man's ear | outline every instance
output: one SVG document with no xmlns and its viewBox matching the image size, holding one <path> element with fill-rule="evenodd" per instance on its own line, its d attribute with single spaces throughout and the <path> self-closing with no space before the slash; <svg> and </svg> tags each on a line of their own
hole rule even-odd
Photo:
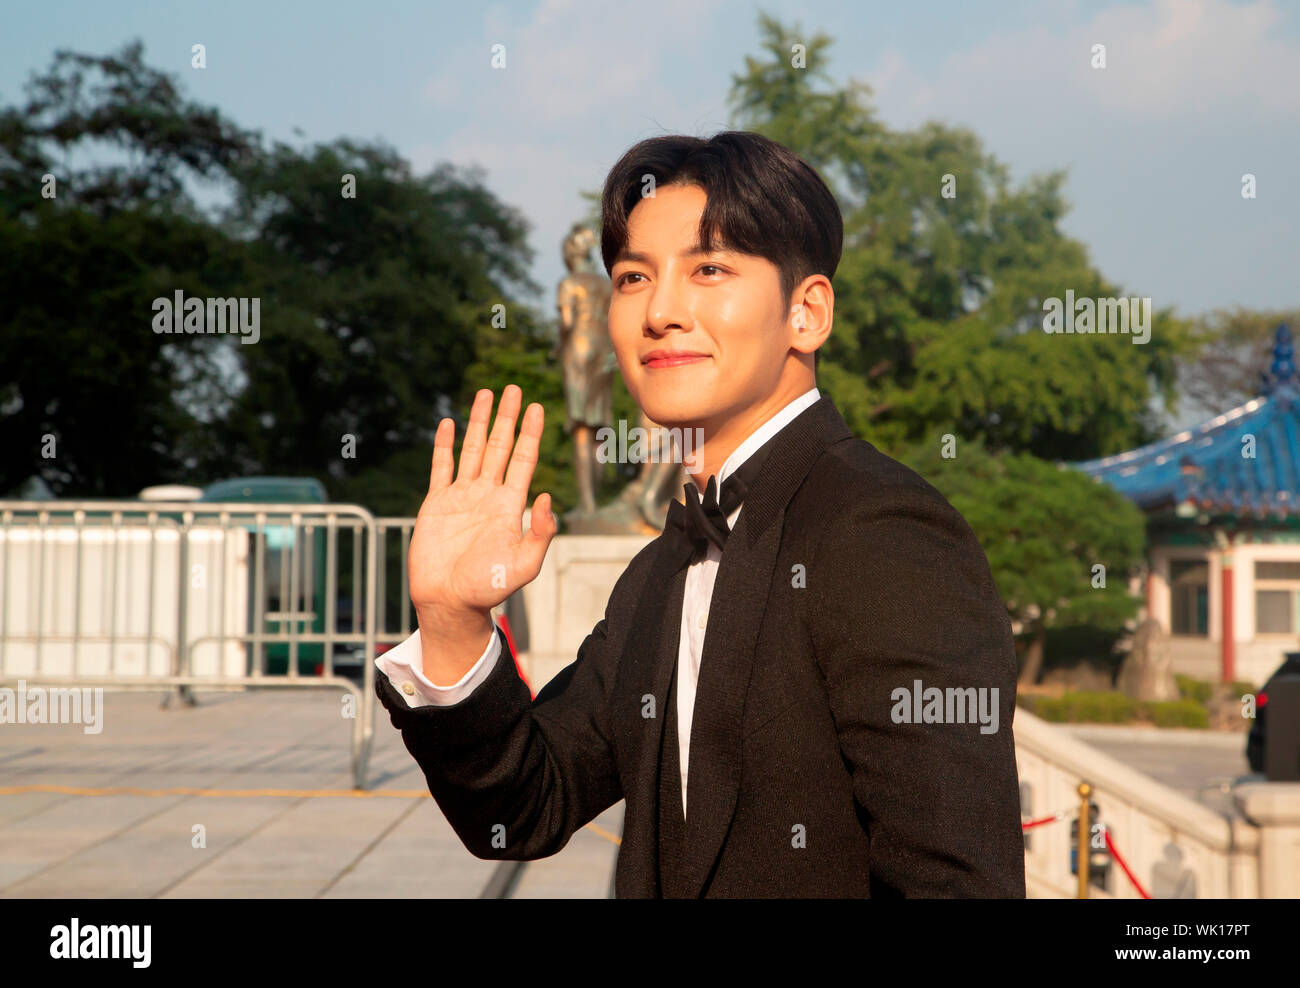
<svg viewBox="0 0 1300 988">
<path fill-rule="evenodd" d="M 790 311 L 791 327 L 797 332 L 799 341 L 802 345 L 795 348 L 807 353 L 815 352 L 824 343 L 830 332 L 833 315 L 834 296 L 829 280 L 819 274 L 810 277 L 794 293 Z"/>
</svg>

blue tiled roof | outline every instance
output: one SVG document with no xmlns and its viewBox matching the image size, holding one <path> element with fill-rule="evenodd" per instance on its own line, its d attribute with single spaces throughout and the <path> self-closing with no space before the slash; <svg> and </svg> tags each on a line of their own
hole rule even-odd
<svg viewBox="0 0 1300 988">
<path fill-rule="evenodd" d="M 1284 323 L 1277 328 L 1270 371 L 1261 376 L 1261 396 L 1198 425 L 1152 444 L 1107 457 L 1067 464 L 1109 484 L 1144 509 L 1192 502 L 1198 510 L 1240 515 L 1281 516 L 1300 514 L 1300 387 L 1289 328 Z M 1254 457 L 1243 455 L 1245 437 L 1254 436 Z"/>
</svg>

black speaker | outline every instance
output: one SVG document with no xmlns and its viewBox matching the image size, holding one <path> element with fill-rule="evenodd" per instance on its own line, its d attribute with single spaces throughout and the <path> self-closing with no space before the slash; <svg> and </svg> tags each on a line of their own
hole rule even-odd
<svg viewBox="0 0 1300 988">
<path fill-rule="evenodd" d="M 1300 782 L 1300 676 L 1286 675 L 1276 677 L 1269 686 L 1267 693 L 1267 721 L 1265 734 L 1264 773 L 1270 782 Z"/>
</svg>

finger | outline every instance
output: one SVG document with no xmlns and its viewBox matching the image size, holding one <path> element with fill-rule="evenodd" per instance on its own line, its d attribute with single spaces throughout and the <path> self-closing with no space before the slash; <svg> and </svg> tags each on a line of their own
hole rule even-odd
<svg viewBox="0 0 1300 988">
<path fill-rule="evenodd" d="M 430 475 L 429 494 L 436 493 L 451 484 L 454 462 L 454 444 L 455 422 L 449 418 L 444 418 L 439 424 L 435 433 L 434 448 Z"/>
<path fill-rule="evenodd" d="M 487 428 L 493 401 L 493 392 L 488 389 L 481 389 L 476 394 L 461 452 L 459 468 L 456 477 L 456 482 L 467 482 L 478 478 L 486 442 Z"/>
<path fill-rule="evenodd" d="M 544 499 L 545 495 L 538 495 L 533 504 L 529 517 L 527 533 L 535 536 L 541 533 L 548 521 L 548 511 L 549 501 Z"/>
<path fill-rule="evenodd" d="M 528 407 L 524 416 L 519 436 L 514 447 L 504 485 L 518 494 L 521 505 L 526 497 L 539 456 L 540 441 L 544 426 L 544 407 L 538 403 L 532 403 Z"/>
<path fill-rule="evenodd" d="M 552 509 L 549 494 L 541 494 L 535 499 L 530 517 L 529 532 L 521 544 L 519 552 L 521 568 L 524 572 L 533 574 L 533 578 L 540 572 L 547 549 L 558 528 Z"/>
<path fill-rule="evenodd" d="M 501 484 L 507 461 L 514 443 L 515 424 L 517 420 L 522 399 L 522 391 L 517 385 L 511 384 L 504 389 L 497 411 L 496 419 L 489 439 L 481 473 L 496 485 Z"/>
</svg>

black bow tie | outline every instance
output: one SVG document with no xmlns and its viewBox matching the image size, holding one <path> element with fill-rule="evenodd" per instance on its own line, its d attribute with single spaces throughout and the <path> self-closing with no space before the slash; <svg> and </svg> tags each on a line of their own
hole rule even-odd
<svg viewBox="0 0 1300 988">
<path fill-rule="evenodd" d="M 695 482 L 684 484 L 684 505 L 675 500 L 670 503 L 665 531 L 682 545 L 689 542 L 696 556 L 705 556 L 710 542 L 723 550 L 731 532 L 727 519 L 743 502 L 772 446 L 771 439 L 745 460 L 722 484 L 721 498 L 718 497 L 716 476 L 710 475 L 702 500 Z"/>
</svg>

